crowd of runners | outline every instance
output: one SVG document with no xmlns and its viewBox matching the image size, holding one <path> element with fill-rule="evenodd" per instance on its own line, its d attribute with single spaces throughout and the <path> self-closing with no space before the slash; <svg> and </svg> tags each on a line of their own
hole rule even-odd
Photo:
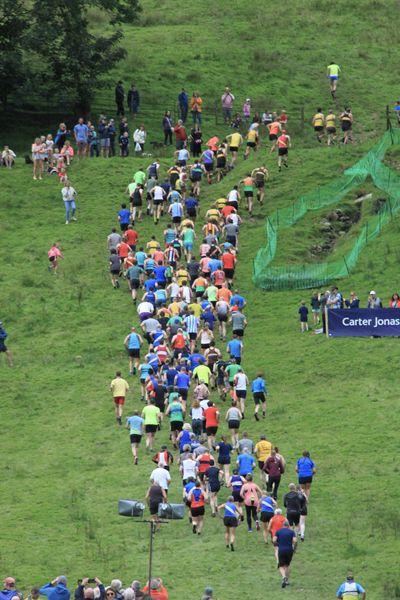
<svg viewBox="0 0 400 600">
<path fill-rule="evenodd" d="M 255 168 L 222 195 L 206 206 L 202 196 L 202 187 L 219 181 L 236 165 L 243 147 L 243 161 L 260 146 L 260 125 L 267 128 L 271 154 L 277 150 L 278 169 L 287 168 L 291 140 L 286 130 L 288 118 L 284 110 L 279 116 L 266 113 L 261 118 L 251 119 L 249 98 L 246 109 L 248 130 L 244 136 L 237 128 L 222 140 L 215 136 L 208 141 L 204 150 L 190 146 L 192 139 L 176 136 L 176 151 L 170 165 L 164 169 L 156 159 L 136 171 L 126 190 L 126 199 L 116 208 L 107 238 L 109 271 L 112 288 L 128 292 L 127 299 L 135 308 L 138 318 L 120 343 L 126 348 L 129 378 L 118 369 L 110 385 L 117 426 L 127 426 L 134 465 L 146 464 L 150 483 L 144 497 L 158 531 L 160 505 L 167 503 L 171 484 L 180 487 L 192 533 L 197 536 L 207 534 L 206 518 L 221 518 L 226 549 L 236 551 L 236 531 L 243 529 L 245 520 L 248 533 L 259 532 L 264 544 L 272 544 L 271 560 L 280 570 L 282 588 L 288 587 L 290 566 L 299 541 L 304 542 L 306 521 L 310 506 L 310 492 L 316 468 L 308 450 L 301 451 L 295 464 L 287 464 L 278 447 L 266 434 L 268 392 L 264 372 L 253 372 L 248 359 L 246 369 L 241 359 L 249 352 L 247 302 L 235 278 L 241 232 L 246 225 L 245 212 L 252 216 L 255 202 L 262 208 L 269 173 L 264 163 Z M 76 192 L 66 174 L 74 153 L 62 123 L 57 134 L 59 150 L 50 136 L 36 140 L 32 150 L 34 179 L 40 179 L 46 168 L 55 170 L 60 177 L 66 212 L 66 224 L 76 220 Z M 160 579 L 154 579 L 142 590 L 134 583 L 122 592 L 122 584 L 106 588 L 96 579 L 81 581 L 77 598 L 126 598 L 157 597 L 165 600 L 169 597 Z M 80 119 L 74 130 L 77 157 L 91 156 L 87 136 L 93 126 Z M 329 144 L 334 142 L 333 113 L 325 116 L 319 108 L 312 122 L 320 142 L 325 127 Z M 350 574 L 337 593 L 339 597 L 366 593 Z M 55 242 L 48 252 L 49 269 L 56 273 L 63 253 Z M 234 124 L 231 93 L 227 88 L 222 98 L 226 123 Z M 32 590 L 31 598 L 43 594 L 54 600 L 50 593 L 59 586 L 67 586 L 62 576 L 50 583 L 50 591 Z M 257 439 L 252 439 L 245 430 L 244 421 L 252 418 L 256 423 Z M 154 224 L 153 235 L 144 239 L 140 224 L 151 219 Z M 124 405 L 132 387 L 134 393 L 133 410 L 123 415 Z M 286 472 L 290 473 L 282 493 L 281 481 Z M 306 308 L 304 302 L 299 310 L 302 323 Z M 141 480 L 138 476 L 135 488 L 139 493 Z M 175 127 L 185 129 L 182 119 Z M 164 443 L 166 429 L 170 442 Z M 15 600 L 14 595 L 0 600 Z M 204 220 L 199 224 L 200 210 Z M 13 360 L 7 348 L 7 359 Z M 197 127 L 202 123 L 197 114 Z"/>
</svg>

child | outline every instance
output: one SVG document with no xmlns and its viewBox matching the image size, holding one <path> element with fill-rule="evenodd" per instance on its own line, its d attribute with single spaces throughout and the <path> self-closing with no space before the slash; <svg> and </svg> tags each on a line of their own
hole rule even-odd
<svg viewBox="0 0 400 600">
<path fill-rule="evenodd" d="M 308 331 L 308 309 L 306 306 L 306 301 L 302 299 L 301 304 L 301 305 L 298 311 L 300 318 L 301 331 L 302 333 L 306 331 Z"/>
<path fill-rule="evenodd" d="M 313 324 L 315 325 L 319 324 L 320 320 L 320 310 L 321 304 L 319 295 L 317 292 L 313 292 L 310 303 L 311 305 L 313 316 Z"/>
<path fill-rule="evenodd" d="M 119 139 L 120 151 L 120 155 L 121 157 L 125 157 L 129 156 L 129 134 L 126 130 L 122 135 L 121 134 Z"/>
<path fill-rule="evenodd" d="M 250 121 L 251 109 L 251 100 L 248 98 L 247 98 L 243 105 L 242 109 L 243 113 L 243 117 L 247 125 L 248 125 Z"/>
</svg>

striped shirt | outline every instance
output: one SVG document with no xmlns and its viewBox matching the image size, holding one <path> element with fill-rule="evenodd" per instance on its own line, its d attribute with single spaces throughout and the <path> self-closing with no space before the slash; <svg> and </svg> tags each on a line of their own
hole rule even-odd
<svg viewBox="0 0 400 600">
<path fill-rule="evenodd" d="M 194 334 L 198 332 L 199 323 L 199 319 L 193 315 L 187 315 L 189 316 L 185 317 L 184 321 L 186 325 L 186 330 L 190 335 L 190 333 Z"/>
</svg>

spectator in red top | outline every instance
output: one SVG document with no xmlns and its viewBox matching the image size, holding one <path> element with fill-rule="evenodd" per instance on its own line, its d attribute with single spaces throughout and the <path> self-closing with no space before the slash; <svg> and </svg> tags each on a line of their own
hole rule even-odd
<svg viewBox="0 0 400 600">
<path fill-rule="evenodd" d="M 234 253 L 230 251 L 228 251 L 221 255 L 221 260 L 226 278 L 229 284 L 231 284 L 233 280 L 236 262 L 236 257 Z"/>
<path fill-rule="evenodd" d="M 272 449 L 270 455 L 265 462 L 263 467 L 263 471 L 268 475 L 267 490 L 269 492 L 273 491 L 272 495 L 275 500 L 277 500 L 277 495 L 281 477 L 285 470 L 284 465 L 280 457 L 277 456 L 275 449 Z"/>
<path fill-rule="evenodd" d="M 176 142 L 176 146 L 177 150 L 180 150 L 184 148 L 186 144 L 187 136 L 185 128 L 182 120 L 178 120 L 177 124 L 174 128 L 173 130 L 175 134 Z"/>
<path fill-rule="evenodd" d="M 208 400 L 208 408 L 204 409 L 205 427 L 208 441 L 208 445 L 210 449 L 214 446 L 215 442 L 215 437 L 218 429 L 218 425 L 220 413 L 211 400 Z"/>
<path fill-rule="evenodd" d="M 151 598 L 155 598 L 159 600 L 168 600 L 168 593 L 165 587 L 164 587 L 160 578 L 152 578 L 150 584 L 148 582 L 142 590 L 144 594 L 149 594 Z"/>
</svg>

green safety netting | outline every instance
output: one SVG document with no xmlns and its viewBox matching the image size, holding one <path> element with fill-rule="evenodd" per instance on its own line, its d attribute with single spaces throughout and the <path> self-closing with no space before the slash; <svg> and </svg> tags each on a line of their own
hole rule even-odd
<svg viewBox="0 0 400 600">
<path fill-rule="evenodd" d="M 389 129 L 372 149 L 352 167 L 346 170 L 340 178 L 301 197 L 289 207 L 277 210 L 266 219 L 267 245 L 259 250 L 254 261 L 254 271 L 253 280 L 256 286 L 269 290 L 300 289 L 320 287 L 333 280 L 347 276 L 356 263 L 364 246 L 378 235 L 383 227 L 400 211 L 400 180 L 382 161 L 386 152 L 390 147 L 400 144 L 400 130 Z M 377 215 L 373 217 L 363 226 L 351 251 L 345 256 L 335 261 L 301 265 L 269 266 L 276 254 L 279 230 L 291 227 L 309 211 L 313 211 L 336 204 L 349 192 L 364 182 L 370 176 L 375 185 L 388 195 L 388 201 Z"/>
</svg>

